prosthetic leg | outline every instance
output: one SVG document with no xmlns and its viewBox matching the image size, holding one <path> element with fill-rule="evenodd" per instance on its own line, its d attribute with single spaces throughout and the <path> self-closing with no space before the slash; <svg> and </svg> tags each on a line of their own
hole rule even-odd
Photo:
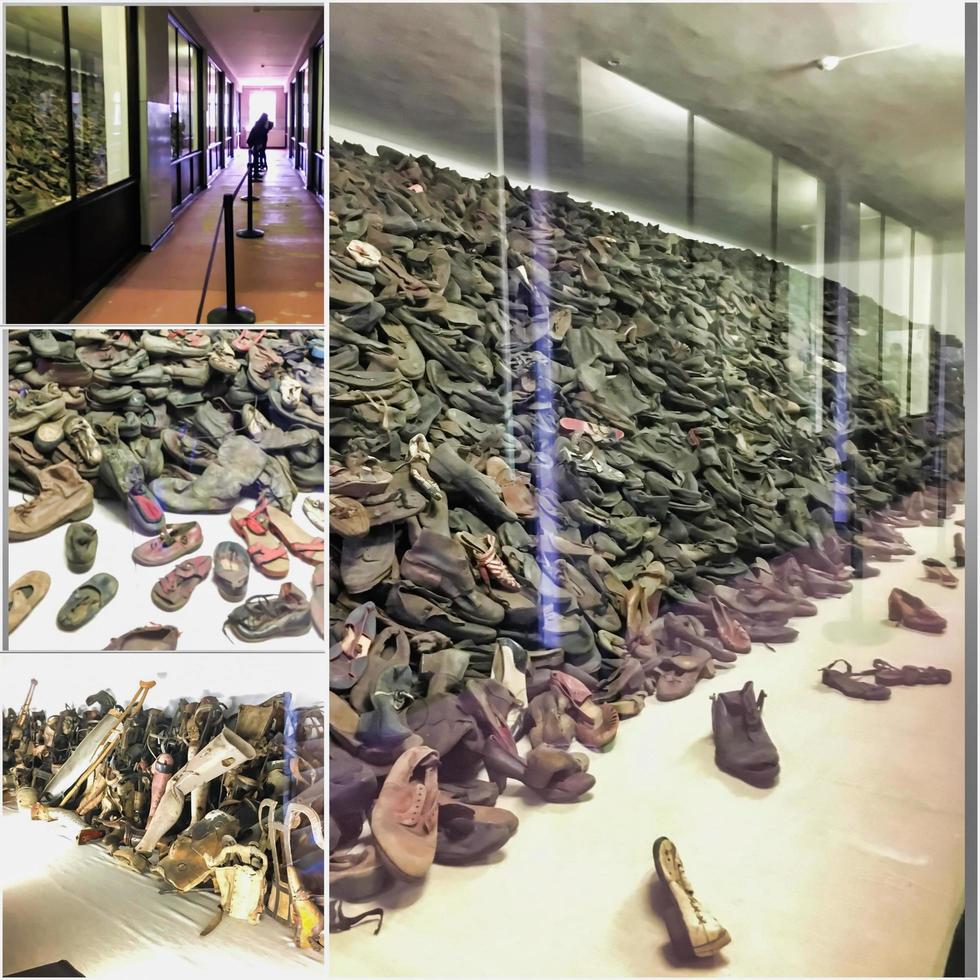
<svg viewBox="0 0 980 980">
<path fill-rule="evenodd" d="M 148 823 L 143 837 L 136 849 L 136 853 L 146 856 L 152 853 L 157 843 L 180 818 L 186 798 L 195 789 L 255 758 L 255 749 L 225 726 L 219 735 L 210 742 L 170 779 L 153 816 Z"/>
</svg>

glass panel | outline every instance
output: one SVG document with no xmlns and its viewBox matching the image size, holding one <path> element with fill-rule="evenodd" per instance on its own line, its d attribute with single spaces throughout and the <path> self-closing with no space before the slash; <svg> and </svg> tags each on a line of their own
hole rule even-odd
<svg viewBox="0 0 980 980">
<path fill-rule="evenodd" d="M 188 84 L 189 46 L 184 36 L 177 32 L 176 44 L 177 70 L 177 86 L 179 149 L 178 156 L 190 150 L 190 130 L 191 108 L 189 99 Z"/>
<path fill-rule="evenodd" d="M 234 137 L 234 118 L 233 114 L 234 98 L 234 88 L 230 80 L 226 80 L 226 94 L 224 118 L 225 118 L 225 138 Z M 234 140 L 232 146 L 234 149 Z"/>
<path fill-rule="evenodd" d="M 8 224 L 68 201 L 71 194 L 68 163 L 67 133 L 68 111 L 61 7 L 20 7 L 6 6 L 6 214 Z"/>
<path fill-rule="evenodd" d="M 885 310 L 883 318 L 883 382 L 898 398 L 902 414 L 908 414 L 907 390 L 909 341 L 908 332 L 909 304 L 909 292 L 911 272 L 911 229 L 887 216 L 885 222 L 883 271 L 883 305 Z"/>
<path fill-rule="evenodd" d="M 209 145 L 217 141 L 217 72 L 213 63 L 209 59 L 207 69 L 208 76 L 206 121 L 207 127 L 207 141 Z"/>
<path fill-rule="evenodd" d="M 169 27 L 169 45 L 168 49 L 169 71 L 169 82 L 171 117 L 171 139 L 172 159 L 176 159 L 180 155 L 181 139 L 181 130 L 179 117 L 178 94 L 177 49 L 177 33 L 172 23 Z"/>
<path fill-rule="evenodd" d="M 934 242 L 929 236 L 916 232 L 913 240 L 914 252 L 912 267 L 912 307 L 911 318 L 913 322 L 911 359 L 912 369 L 909 414 L 922 414 L 929 410 L 929 381 L 931 369 L 930 358 L 931 343 L 933 266 Z"/>
<path fill-rule="evenodd" d="M 305 142 L 308 136 L 309 118 L 308 88 L 307 77 L 307 67 L 305 64 L 302 70 L 298 73 L 297 80 L 300 96 L 300 118 L 298 122 L 298 137 L 301 142 Z"/>
<path fill-rule="evenodd" d="M 822 275 L 823 249 L 824 199 L 822 182 L 813 176 L 785 160 L 778 160 L 777 235 L 775 258 L 814 275 Z"/>
<path fill-rule="evenodd" d="M 857 282 L 857 290 L 860 294 L 859 317 L 858 325 L 853 331 L 855 335 L 854 351 L 876 375 L 880 375 L 879 328 L 881 320 L 881 298 L 882 276 L 881 253 L 881 213 L 861 203 L 859 214 L 859 248 Z"/>
<path fill-rule="evenodd" d="M 724 243 L 770 254 L 771 245 L 772 154 L 752 143 L 696 115 L 694 122 L 694 224 L 697 231 Z"/>
<path fill-rule="evenodd" d="M 586 171 L 595 176 L 597 185 L 613 205 L 628 207 L 630 202 L 622 194 L 629 187 L 629 198 L 643 201 L 643 210 L 653 218 L 677 227 L 687 226 L 688 142 L 689 112 L 682 107 L 602 66 L 584 58 L 580 60 L 579 87 L 582 115 L 582 151 Z"/>
<path fill-rule="evenodd" d="M 319 106 L 316 123 L 316 135 L 315 148 L 322 152 L 324 148 L 324 129 L 323 125 L 325 97 L 324 84 L 324 55 L 325 49 L 323 43 L 318 47 L 317 66 L 316 90 Z"/>
<path fill-rule="evenodd" d="M 187 71 L 189 90 L 188 99 L 190 107 L 189 122 L 189 130 L 187 136 L 187 149 L 194 150 L 201 149 L 200 141 L 201 137 L 198 119 L 198 49 L 193 45 L 189 43 L 188 48 L 189 59 Z"/>
<path fill-rule="evenodd" d="M 74 126 L 77 194 L 81 196 L 129 176 L 127 96 L 126 21 L 125 8 L 112 6 L 70 6 L 69 11 L 69 35 L 71 46 L 72 117 Z"/>
</svg>

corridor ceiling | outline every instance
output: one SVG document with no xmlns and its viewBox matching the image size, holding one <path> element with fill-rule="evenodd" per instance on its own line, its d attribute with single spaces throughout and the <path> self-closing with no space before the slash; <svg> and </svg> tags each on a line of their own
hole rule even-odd
<svg viewBox="0 0 980 980">
<path fill-rule="evenodd" d="M 186 8 L 207 36 L 219 55 L 239 79 L 255 80 L 262 79 L 271 85 L 284 85 L 315 24 L 323 24 L 324 9 L 322 5 L 300 6 L 272 5 L 262 6 L 234 6 L 216 4 L 205 6 L 190 6 Z"/>
<path fill-rule="evenodd" d="M 823 179 L 840 178 L 851 196 L 931 233 L 952 238 L 962 234 L 964 199 L 964 5 L 955 3 L 828 3 L 824 4 L 584 3 L 580 4 L 335 4 L 331 9 L 331 120 L 352 128 L 372 124 L 371 131 L 493 168 L 497 118 L 504 120 L 504 142 L 514 99 L 550 108 L 539 124 L 550 133 L 577 141 L 589 122 L 578 110 L 591 93 L 579 91 L 579 67 L 588 61 L 753 141 Z M 603 148 L 614 171 L 625 174 L 632 165 L 640 182 L 644 163 L 635 158 L 636 137 Z M 846 61 L 829 73 L 813 67 L 818 58 L 910 43 L 914 45 Z M 548 163 L 571 186 L 588 180 L 573 164 L 553 160 Z M 630 105 L 608 106 L 628 121 Z"/>
</svg>

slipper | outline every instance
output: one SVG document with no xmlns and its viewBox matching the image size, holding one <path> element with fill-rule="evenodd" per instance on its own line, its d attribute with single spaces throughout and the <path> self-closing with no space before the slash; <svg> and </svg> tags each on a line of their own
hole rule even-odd
<svg viewBox="0 0 980 980">
<path fill-rule="evenodd" d="M 12 633 L 16 628 L 43 599 L 47 593 L 50 586 L 50 576 L 42 571 L 31 571 L 23 575 L 10 586 L 8 593 L 8 632 Z"/>
<path fill-rule="evenodd" d="M 151 599 L 157 607 L 166 611 L 175 611 L 181 609 L 188 601 L 196 586 L 205 580 L 211 572 L 212 562 L 208 556 L 200 556 L 180 563 L 156 583 L 151 591 Z"/>
<path fill-rule="evenodd" d="M 289 513 L 269 504 L 267 510 L 269 521 L 269 525 L 274 534 L 283 541 L 291 552 L 303 561 L 313 565 L 322 564 L 324 559 L 323 555 L 324 541 L 322 537 L 313 537 L 298 526 Z"/>
<path fill-rule="evenodd" d="M 216 547 L 213 559 L 213 579 L 220 595 L 227 601 L 241 601 L 246 595 L 250 571 L 249 556 L 243 547 L 233 542 L 221 542 Z"/>
<path fill-rule="evenodd" d="M 246 508 L 238 507 L 232 510 L 230 521 L 233 528 L 246 542 L 248 554 L 257 568 L 268 577 L 276 579 L 284 578 L 288 574 L 289 563 L 286 551 L 277 538 L 269 529 L 268 501 L 263 498 L 253 511 L 249 512 Z"/>
<path fill-rule="evenodd" d="M 146 626 L 134 629 L 129 631 L 121 637 L 112 638 L 108 646 L 103 650 L 139 650 L 144 651 L 167 650 L 175 650 L 181 632 L 174 626 L 151 623 Z"/>
<path fill-rule="evenodd" d="M 886 687 L 857 680 L 851 666 L 846 660 L 838 659 L 821 669 L 823 683 L 827 686 L 839 691 L 847 697 L 866 700 L 885 700 L 891 697 L 891 690 Z M 844 664 L 846 671 L 832 669 L 838 663 Z"/>
<path fill-rule="evenodd" d="M 118 581 L 111 575 L 104 573 L 98 573 L 73 591 L 58 613 L 56 622 L 59 628 L 66 631 L 72 631 L 88 623 L 106 605 L 114 598 L 118 590 Z"/>
</svg>

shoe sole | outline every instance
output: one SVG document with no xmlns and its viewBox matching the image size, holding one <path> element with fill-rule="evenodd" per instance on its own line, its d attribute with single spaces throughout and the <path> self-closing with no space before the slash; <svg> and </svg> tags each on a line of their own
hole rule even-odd
<svg viewBox="0 0 980 980">
<path fill-rule="evenodd" d="M 55 524 L 48 528 L 35 534 L 23 534 L 8 528 L 8 540 L 13 541 L 18 541 L 31 540 L 37 537 L 44 535 L 66 523 L 74 522 L 85 519 L 92 514 L 94 507 L 94 501 L 90 503 L 69 515 L 63 518 Z"/>
<path fill-rule="evenodd" d="M 220 578 L 215 577 L 214 580 L 215 585 L 221 597 L 227 601 L 236 602 L 243 600 L 247 592 L 247 582 L 242 588 L 235 590 L 226 587 Z"/>
<path fill-rule="evenodd" d="M 281 630 L 269 635 L 260 637 L 252 637 L 246 636 L 239 632 L 232 623 L 228 627 L 235 636 L 245 642 L 262 642 L 280 637 L 301 636 L 309 632 L 311 627 L 309 624 L 304 627 L 296 627 L 286 630 Z"/>
<path fill-rule="evenodd" d="M 92 561 L 85 563 L 81 563 L 66 561 L 68 569 L 74 573 L 79 574 L 89 571 L 94 565 L 94 558 Z"/>
</svg>

